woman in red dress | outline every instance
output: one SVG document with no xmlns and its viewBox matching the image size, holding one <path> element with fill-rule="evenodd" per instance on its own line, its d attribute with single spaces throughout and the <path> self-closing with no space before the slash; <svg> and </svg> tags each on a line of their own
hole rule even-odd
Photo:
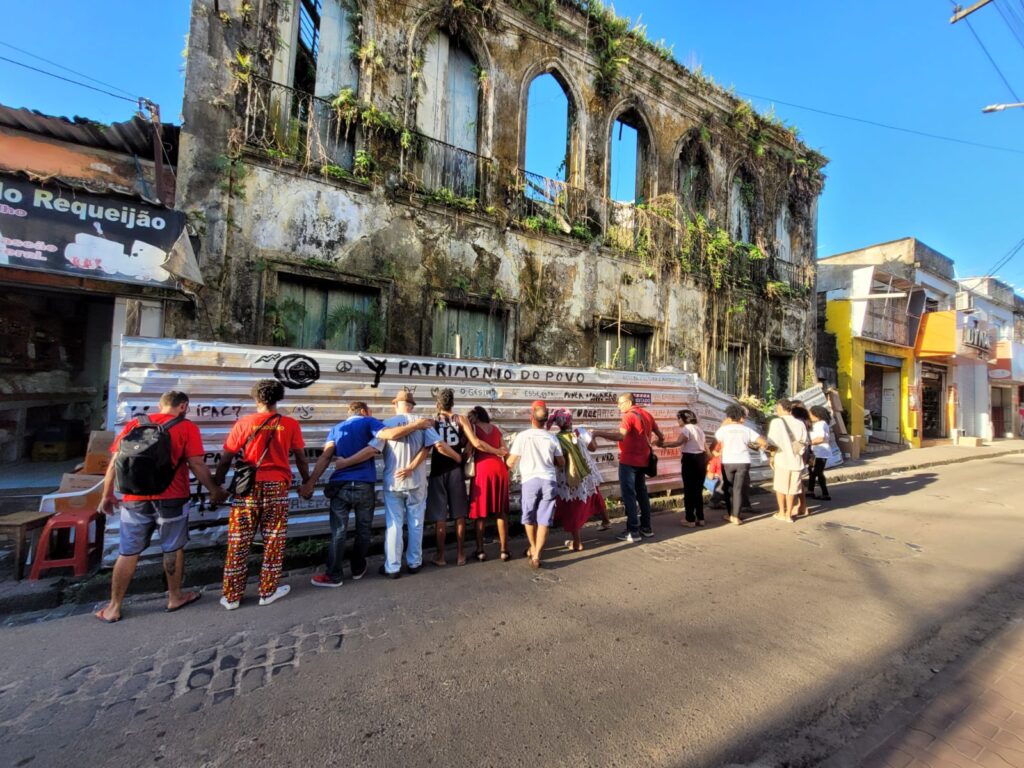
<svg viewBox="0 0 1024 768">
<path fill-rule="evenodd" d="M 509 451 L 504 445 L 501 430 L 490 422 L 489 414 L 482 406 L 476 406 L 470 410 L 466 417 L 460 417 L 463 431 L 472 447 L 475 460 L 475 473 L 471 479 L 469 502 L 469 518 L 476 521 L 477 551 L 482 552 L 485 522 L 487 517 L 496 517 L 500 544 L 500 558 L 507 562 L 511 557 L 508 546 L 509 473 L 504 460 Z"/>
</svg>

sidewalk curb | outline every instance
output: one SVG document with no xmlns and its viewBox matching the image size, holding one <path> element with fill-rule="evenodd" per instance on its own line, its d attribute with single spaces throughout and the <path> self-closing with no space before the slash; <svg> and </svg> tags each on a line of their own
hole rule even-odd
<svg viewBox="0 0 1024 768">
<path fill-rule="evenodd" d="M 852 471 L 847 474 L 833 476 L 828 478 L 830 484 L 877 478 L 899 473 L 919 470 L 971 461 L 977 461 L 1024 454 L 1024 447 L 976 455 L 966 454 L 960 457 L 939 460 L 914 462 L 902 465 L 874 469 L 868 468 L 858 471 Z"/>
</svg>

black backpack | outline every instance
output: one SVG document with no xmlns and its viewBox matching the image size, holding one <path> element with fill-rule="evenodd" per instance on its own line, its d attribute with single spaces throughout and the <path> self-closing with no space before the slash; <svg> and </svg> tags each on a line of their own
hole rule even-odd
<svg viewBox="0 0 1024 768">
<path fill-rule="evenodd" d="M 183 414 L 161 424 L 156 424 L 146 414 L 137 418 L 137 425 L 122 438 L 113 462 L 115 467 L 118 490 L 123 494 L 154 496 L 161 494 L 170 486 L 181 463 L 173 461 L 170 429 L 184 420 Z"/>
</svg>

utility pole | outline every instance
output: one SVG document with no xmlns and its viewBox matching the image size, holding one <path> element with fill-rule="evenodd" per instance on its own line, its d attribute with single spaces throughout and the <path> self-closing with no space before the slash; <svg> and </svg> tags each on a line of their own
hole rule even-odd
<svg viewBox="0 0 1024 768">
<path fill-rule="evenodd" d="M 981 0 L 966 9 L 962 9 L 959 5 L 955 6 L 954 13 L 949 22 L 953 24 L 965 18 L 976 11 L 992 2 L 992 0 Z"/>
</svg>

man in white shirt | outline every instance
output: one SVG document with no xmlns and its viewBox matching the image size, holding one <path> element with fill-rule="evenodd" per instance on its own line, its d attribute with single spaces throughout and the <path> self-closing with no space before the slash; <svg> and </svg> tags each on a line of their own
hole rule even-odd
<svg viewBox="0 0 1024 768">
<path fill-rule="evenodd" d="M 804 449 L 811 443 L 806 425 L 800 420 L 791 415 L 792 403 L 787 398 L 777 401 L 776 409 L 777 417 L 769 425 L 768 440 L 777 449 L 774 453 L 773 462 L 774 478 L 773 485 L 780 509 L 773 517 L 788 522 L 793 522 L 795 500 L 801 492 L 802 473 L 805 467 Z"/>
<path fill-rule="evenodd" d="M 739 525 L 742 521 L 740 516 L 745 500 L 749 497 L 750 479 L 750 446 L 755 445 L 762 450 L 767 444 L 764 438 L 754 430 L 745 425 L 746 413 L 743 407 L 735 403 L 728 406 L 725 411 L 726 417 L 719 429 L 715 432 L 715 437 L 720 447 L 725 498 L 730 507 L 726 518 L 732 524 Z"/>
<path fill-rule="evenodd" d="M 422 539 L 427 496 L 427 479 L 425 462 L 435 444 L 440 444 L 440 437 L 432 426 L 397 439 L 385 440 L 377 437 L 368 445 L 384 454 L 383 494 L 385 505 L 385 562 L 379 573 L 391 578 L 399 578 L 403 551 L 402 529 L 405 524 L 408 529 L 408 547 L 406 553 L 407 574 L 416 574 L 422 565 Z M 396 415 L 384 421 L 384 428 L 404 427 L 419 421 L 411 412 L 416 404 L 411 392 L 402 389 L 393 400 Z M 451 450 L 443 444 L 440 450 Z"/>
<path fill-rule="evenodd" d="M 521 518 L 531 547 L 528 552 L 531 568 L 541 568 L 541 554 L 546 541 L 548 530 L 553 521 L 557 489 L 557 469 L 566 465 L 563 453 L 557 438 L 545 429 L 548 417 L 546 403 L 538 400 L 531 405 L 531 428 L 516 435 L 506 461 L 510 471 L 519 463 L 521 482 Z"/>
</svg>

